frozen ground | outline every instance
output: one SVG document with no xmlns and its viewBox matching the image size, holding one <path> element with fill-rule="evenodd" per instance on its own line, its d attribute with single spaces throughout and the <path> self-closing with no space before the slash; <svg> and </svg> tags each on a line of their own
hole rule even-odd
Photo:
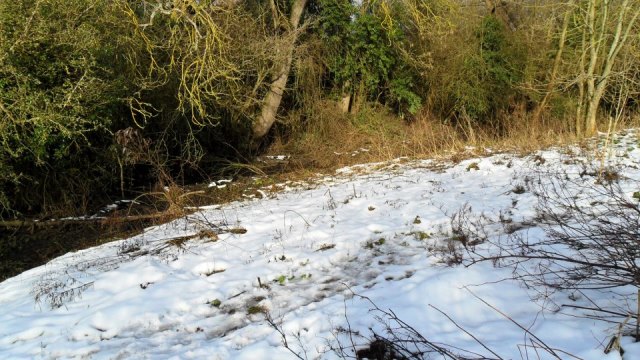
<svg viewBox="0 0 640 360">
<path fill-rule="evenodd" d="M 392 312 L 431 341 L 472 351 L 490 358 L 520 359 L 553 358 L 549 353 L 531 348 L 536 340 L 513 322 L 519 323 L 565 358 L 602 359 L 640 359 L 640 347 L 623 338 L 624 358 L 616 350 L 605 356 L 602 349 L 617 331 L 617 325 L 592 319 L 585 312 L 557 307 L 565 303 L 592 305 L 574 294 L 559 292 L 541 298 L 543 291 L 510 279 L 513 271 L 487 262 L 468 267 L 454 264 L 457 256 L 470 257 L 455 239 L 455 214 L 465 207 L 470 217 L 483 215 L 491 239 L 503 236 L 497 223 L 507 215 L 513 224 L 529 224 L 521 230 L 532 242 L 545 236 L 544 229 L 534 223 L 536 199 L 530 187 L 535 180 L 560 172 L 591 185 L 596 178 L 577 174 L 599 161 L 578 154 L 579 150 L 557 149 L 522 157 L 502 153 L 452 164 L 440 164 L 433 161 L 399 161 L 350 167 L 308 184 L 280 184 L 281 192 L 264 192 L 265 197 L 208 208 L 180 220 L 152 228 L 133 238 L 66 255 L 0 284 L 0 359 L 71 358 L 120 359 L 287 359 L 295 357 L 332 359 L 340 356 L 330 348 L 346 347 L 344 355 L 355 356 L 351 344 L 365 348 L 372 331 L 385 333 L 374 307 Z M 631 198 L 640 177 L 638 139 L 630 133 L 617 136 L 608 158 L 621 168 L 622 185 Z M 601 306 L 620 306 L 613 292 L 592 291 L 587 298 Z M 482 342 L 483 346 L 456 326 L 457 324 Z M 348 337 L 344 330 L 350 329 L 354 336 Z M 283 346 L 283 333 L 289 349 Z"/>
</svg>

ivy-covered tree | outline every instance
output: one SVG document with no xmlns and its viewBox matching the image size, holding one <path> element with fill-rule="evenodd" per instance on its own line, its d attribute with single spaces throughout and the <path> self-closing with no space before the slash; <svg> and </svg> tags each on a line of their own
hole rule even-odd
<svg viewBox="0 0 640 360">
<path fill-rule="evenodd" d="M 379 101 L 390 106 L 403 115 L 414 115 L 421 106 L 421 98 L 415 91 L 415 72 L 404 60 L 398 46 L 407 40 L 403 30 L 402 21 L 392 21 L 389 17 L 393 15 L 388 10 L 387 2 L 371 3 L 367 2 L 357 5 L 347 0 L 320 0 L 321 18 L 320 34 L 330 54 L 327 65 L 334 90 L 351 98 L 351 109 L 357 109 L 363 101 Z"/>
<path fill-rule="evenodd" d="M 446 90 L 452 103 L 453 111 L 457 116 L 483 122 L 487 122 L 495 119 L 497 113 L 506 109 L 517 93 L 517 87 L 522 75 L 519 57 L 514 55 L 510 46 L 505 25 L 494 15 L 487 15 L 482 20 L 473 35 L 474 48 L 468 53 L 458 59 L 461 72 L 448 85 Z"/>
</svg>

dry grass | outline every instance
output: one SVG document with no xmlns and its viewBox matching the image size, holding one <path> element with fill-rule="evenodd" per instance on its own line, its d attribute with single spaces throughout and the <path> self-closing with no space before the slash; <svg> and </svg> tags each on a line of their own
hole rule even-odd
<svg viewBox="0 0 640 360">
<path fill-rule="evenodd" d="M 463 149 L 465 139 L 451 127 L 425 117 L 408 123 L 398 118 L 382 107 L 364 108 L 359 115 L 354 115 L 341 113 L 336 104 L 331 102 L 317 104 L 313 112 L 313 118 L 308 120 L 307 125 L 299 134 L 293 134 L 288 141 L 276 141 L 269 150 L 270 155 L 286 154 L 291 156 L 290 166 L 289 170 L 309 169 L 325 171 L 357 163 L 382 161 L 404 156 L 411 157 L 429 156 L 443 149 Z"/>
<path fill-rule="evenodd" d="M 291 157 L 284 172 L 294 173 L 298 171 L 330 171 L 337 168 L 358 163 L 384 161 L 400 157 L 419 158 L 445 158 L 457 160 L 483 153 L 482 149 L 489 148 L 494 151 L 507 151 L 521 153 L 527 153 L 552 146 L 579 142 L 569 125 L 574 122 L 570 119 L 558 119 L 552 120 L 543 117 L 538 121 L 532 121 L 530 115 L 523 111 L 516 111 L 503 117 L 499 127 L 446 123 L 427 113 L 420 114 L 410 122 L 403 121 L 383 108 L 377 107 L 364 109 L 359 115 L 342 114 L 336 104 L 326 101 L 316 105 L 312 112 L 314 117 L 308 120 L 304 131 L 289 137 L 288 141 L 276 141 L 269 150 L 268 154 L 277 155 L 287 154 Z M 474 147 L 481 152 L 468 151 L 469 147 Z"/>
</svg>

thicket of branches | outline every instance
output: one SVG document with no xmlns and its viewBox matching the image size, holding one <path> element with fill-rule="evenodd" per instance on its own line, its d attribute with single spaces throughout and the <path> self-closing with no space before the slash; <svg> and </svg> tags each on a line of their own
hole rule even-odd
<svg viewBox="0 0 640 360">
<path fill-rule="evenodd" d="M 466 136 L 480 126 L 500 132 L 506 122 L 560 119 L 582 134 L 593 131 L 593 114 L 623 113 L 638 109 L 638 1 L 542 1 L 534 5 L 523 0 L 482 2 L 395 0 L 353 2 L 349 0 L 214 0 L 118 0 L 98 3 L 87 0 L 19 0 L 0 3 L 0 217 L 82 212 L 106 196 L 126 192 L 157 180 L 158 172 L 194 181 L 203 173 L 221 169 L 223 164 L 251 159 L 273 141 L 289 142 L 324 134 L 328 122 L 386 131 L 379 121 L 370 120 L 373 109 L 385 109 L 392 115 L 383 121 L 399 123 L 432 120 L 463 126 Z M 123 135 L 135 133 L 147 146 L 133 148 Z M 300 141 L 303 147 L 315 143 Z"/>
<path fill-rule="evenodd" d="M 537 216 L 526 223 L 511 223 L 512 219 L 501 218 L 506 235 L 494 238 L 479 230 L 487 226 L 466 223 L 458 230 L 468 238 L 480 238 L 492 246 L 468 246 L 468 257 L 461 261 L 467 266 L 480 262 L 491 261 L 495 266 L 512 268 L 513 278 L 521 281 L 530 289 L 535 290 L 533 296 L 555 311 L 567 311 L 574 316 L 582 316 L 616 324 L 620 327 L 618 335 L 632 335 L 640 340 L 640 319 L 638 313 L 640 306 L 640 212 L 638 182 L 623 178 L 617 169 L 611 168 L 592 170 L 586 168 L 579 174 L 541 174 L 540 178 L 531 182 L 531 189 L 538 198 Z M 594 300 L 593 292 L 606 293 L 607 301 Z M 529 232 L 529 225 L 534 226 L 542 225 L 544 231 Z"/>
</svg>

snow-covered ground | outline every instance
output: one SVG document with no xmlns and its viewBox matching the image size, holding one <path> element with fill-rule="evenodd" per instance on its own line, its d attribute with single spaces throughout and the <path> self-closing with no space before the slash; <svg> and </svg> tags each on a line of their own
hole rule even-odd
<svg viewBox="0 0 640 360">
<path fill-rule="evenodd" d="M 599 161 L 566 149 L 555 149 L 524 157 L 502 154 L 466 160 L 456 164 L 404 160 L 345 168 L 333 175 L 305 184 L 284 184 L 282 192 L 264 192 L 268 197 L 207 208 L 185 218 L 152 228 L 132 238 L 65 255 L 42 266 L 0 283 L 0 359 L 71 358 L 120 359 L 286 359 L 299 357 L 331 359 L 340 356 L 330 348 L 347 347 L 345 354 L 353 357 L 352 341 L 360 348 L 366 346 L 372 330 L 384 335 L 379 309 L 392 312 L 430 341 L 476 352 L 490 358 L 553 358 L 549 353 L 531 348 L 535 335 L 564 358 L 603 359 L 640 359 L 640 347 L 623 338 L 624 357 L 617 350 L 605 355 L 602 349 L 617 331 L 617 325 L 591 319 L 583 312 L 548 305 L 565 303 L 584 304 L 584 300 L 560 291 L 541 299 L 540 290 L 511 279 L 512 270 L 484 262 L 472 266 L 446 265 L 456 253 L 469 257 L 463 250 L 449 251 L 448 244 L 456 244 L 451 218 L 463 208 L 491 223 L 507 213 L 514 223 L 530 223 L 535 216 L 536 198 L 528 187 L 531 179 L 560 171 L 591 185 L 596 178 L 578 175 L 585 163 L 597 166 Z M 621 166 L 623 187 L 632 195 L 640 175 L 638 141 L 633 133 L 617 136 L 609 160 Z M 603 306 L 616 301 L 611 292 L 589 292 L 589 300 Z M 542 228 L 534 224 L 523 230 L 532 241 L 545 236 Z M 489 236 L 499 237 L 498 226 L 489 227 Z M 289 348 L 283 347 L 283 333 Z M 477 338 L 481 344 L 455 325 Z"/>
</svg>

